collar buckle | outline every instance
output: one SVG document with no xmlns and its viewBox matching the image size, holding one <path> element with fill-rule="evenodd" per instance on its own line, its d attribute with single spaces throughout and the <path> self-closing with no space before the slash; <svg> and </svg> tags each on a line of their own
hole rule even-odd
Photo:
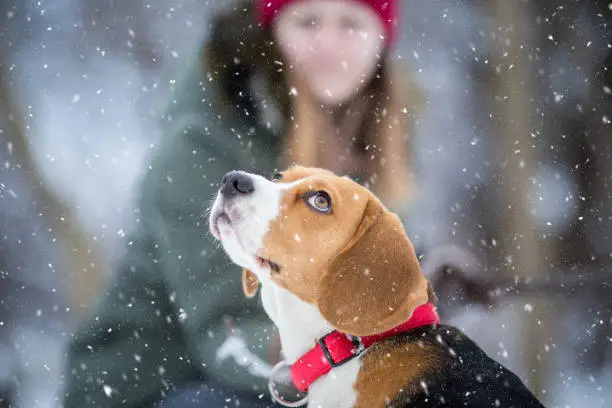
<svg viewBox="0 0 612 408">
<path fill-rule="evenodd" d="M 329 336 L 338 332 L 334 330 L 321 337 L 317 341 L 322 350 L 325 357 L 329 364 L 334 368 L 342 365 L 350 361 L 354 358 L 360 355 L 365 349 L 364 345 L 359 337 L 350 335 L 344 335 L 349 339 L 353 345 L 353 348 L 350 356 L 338 361 L 334 360 L 329 349 L 326 344 L 325 341 Z"/>
</svg>

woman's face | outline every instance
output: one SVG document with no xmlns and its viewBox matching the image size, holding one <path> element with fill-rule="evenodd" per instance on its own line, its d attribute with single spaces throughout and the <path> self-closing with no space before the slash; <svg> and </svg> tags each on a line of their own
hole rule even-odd
<svg viewBox="0 0 612 408">
<path fill-rule="evenodd" d="M 383 23 L 376 12 L 368 6 L 354 0 L 309 0 L 294 2 L 284 8 L 276 20 L 274 27 L 274 34 L 285 62 L 285 69 L 289 69 L 304 83 L 308 86 L 309 90 L 320 103 L 327 105 L 338 105 L 352 98 L 371 78 L 376 70 L 385 44 Z"/>
</svg>

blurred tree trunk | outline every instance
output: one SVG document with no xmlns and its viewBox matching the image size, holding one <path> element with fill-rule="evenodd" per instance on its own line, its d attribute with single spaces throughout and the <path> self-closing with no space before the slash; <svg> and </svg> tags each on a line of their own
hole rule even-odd
<svg viewBox="0 0 612 408">
<path fill-rule="evenodd" d="M 612 309 L 612 276 L 606 274 L 612 265 L 611 249 L 612 245 L 612 146 L 610 139 L 612 116 L 612 57 L 609 46 L 612 35 L 612 11 L 607 0 L 570 3 L 563 0 L 539 0 L 537 14 L 542 17 L 546 38 L 540 37 L 540 48 L 548 60 L 547 83 L 540 88 L 544 98 L 552 99 L 551 90 L 562 96 L 558 101 L 547 100 L 546 125 L 544 135 L 549 146 L 546 161 L 564 167 L 568 174 L 572 174 L 578 188 L 578 195 L 574 197 L 576 213 L 564 233 L 556 237 L 557 245 L 554 257 L 559 268 L 571 268 L 586 280 L 600 282 L 580 292 L 579 297 L 567 290 L 568 300 L 562 305 L 574 319 L 572 334 L 564 334 L 570 338 L 566 347 L 573 352 L 577 368 L 584 374 L 594 374 L 603 369 L 612 356 L 608 339 L 612 338 L 612 326 L 602 323 L 607 321 Z M 565 83 L 558 80 L 565 76 Z"/>
<path fill-rule="evenodd" d="M 603 60 L 594 67 L 594 73 L 590 86 L 589 99 L 585 110 L 587 118 L 582 149 L 587 157 L 584 163 L 589 162 L 583 174 L 584 192 L 588 205 L 583 214 L 588 227 L 586 231 L 588 237 L 590 264 L 608 271 L 612 265 L 612 51 L 609 45 L 612 38 L 612 11 L 609 1 L 599 0 L 593 3 L 594 11 L 601 18 L 597 27 L 603 37 L 602 45 L 607 48 Z M 609 343 L 612 338 L 612 324 L 601 324 L 612 317 L 612 276 L 608 273 L 599 286 L 591 292 L 581 305 L 585 314 L 585 321 L 589 322 L 588 330 L 592 332 L 592 338 L 582 343 L 579 349 L 586 350 L 581 368 L 601 373 L 606 365 L 612 361 L 612 351 Z"/>
<path fill-rule="evenodd" d="M 498 183 L 500 199 L 499 213 L 502 227 L 501 232 L 504 268 L 508 278 L 544 280 L 548 277 L 550 258 L 548 244 L 540 238 L 530 211 L 529 196 L 539 157 L 539 147 L 540 131 L 537 127 L 535 101 L 538 97 L 534 74 L 535 58 L 534 34 L 530 30 L 535 20 L 530 3 L 525 1 L 489 0 L 490 15 L 494 17 L 495 36 L 499 46 L 494 54 L 492 63 L 496 70 L 492 83 L 495 102 L 493 109 L 493 118 L 496 128 L 497 156 L 501 163 L 501 172 Z M 546 355 L 547 347 L 554 336 L 551 301 L 541 296 L 528 295 L 523 298 L 526 305 L 518 310 L 524 311 L 521 333 L 523 344 L 518 346 L 522 351 L 523 365 L 529 386 L 542 400 L 547 384 L 547 367 L 550 362 Z"/>
<path fill-rule="evenodd" d="M 20 120 L 24 116 L 19 110 L 11 93 L 7 78 L 10 78 L 0 51 L 0 113 L 8 118 L 8 129 L 3 129 L 8 145 L 3 147 L 12 149 L 12 156 L 28 178 L 28 183 L 34 194 L 46 209 L 44 216 L 50 221 L 56 238 L 66 250 L 66 254 L 71 270 L 65 272 L 72 285 L 70 289 L 73 310 L 77 315 L 84 311 L 95 299 L 100 290 L 102 281 L 104 277 L 104 259 L 100 249 L 83 230 L 69 206 L 63 203 L 46 185 L 32 155 L 29 144 L 23 131 L 24 127 Z"/>
</svg>

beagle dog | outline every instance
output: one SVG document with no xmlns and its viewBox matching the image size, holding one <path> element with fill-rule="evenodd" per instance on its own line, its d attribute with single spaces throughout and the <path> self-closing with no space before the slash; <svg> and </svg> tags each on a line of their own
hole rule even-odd
<svg viewBox="0 0 612 408">
<path fill-rule="evenodd" d="M 288 406 L 369 408 L 390 407 L 544 407 L 516 375 L 494 360 L 458 329 L 440 323 L 433 301 L 433 291 L 422 273 L 412 245 L 398 216 L 390 211 L 366 188 L 346 177 L 341 177 L 322 169 L 294 166 L 270 179 L 241 171 L 233 171 L 226 174 L 210 212 L 210 230 L 233 262 L 242 267 L 242 282 L 245 295 L 253 298 L 259 289 L 263 307 L 279 331 L 288 381 L 295 390 L 290 399 L 282 393 L 281 375 L 270 379 L 272 397 L 279 403 Z"/>
</svg>

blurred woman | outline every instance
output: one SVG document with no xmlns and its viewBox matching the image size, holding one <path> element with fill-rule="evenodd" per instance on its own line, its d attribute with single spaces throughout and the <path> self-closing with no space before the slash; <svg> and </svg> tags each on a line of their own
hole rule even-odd
<svg viewBox="0 0 612 408">
<path fill-rule="evenodd" d="M 221 176 L 233 169 L 271 173 L 294 163 L 324 167 L 351 176 L 372 189 L 394 210 L 402 214 L 409 202 L 411 181 L 407 143 L 419 99 L 408 75 L 391 62 L 390 52 L 396 32 L 399 0 L 262 0 L 243 2 L 214 18 L 210 37 L 176 87 L 164 123 L 164 135 L 141 186 L 139 206 L 126 251 L 107 290 L 73 337 L 66 376 L 66 408 L 89 406 L 119 407 L 188 406 L 222 407 L 235 398 L 242 407 L 268 406 L 267 381 L 272 366 L 281 358 L 273 326 L 257 302 L 243 298 L 239 272 L 208 237 L 206 219 L 202 215 L 216 193 Z"/>
</svg>

